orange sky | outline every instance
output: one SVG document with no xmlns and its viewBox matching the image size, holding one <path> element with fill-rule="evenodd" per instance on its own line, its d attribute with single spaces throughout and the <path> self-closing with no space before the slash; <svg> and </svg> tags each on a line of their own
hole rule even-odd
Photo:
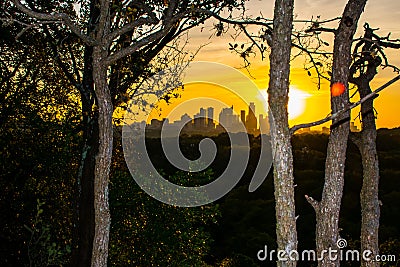
<svg viewBox="0 0 400 267">
<path fill-rule="evenodd" d="M 299 109 L 303 105 L 303 111 L 300 116 L 290 121 L 290 125 L 318 120 L 328 115 L 330 111 L 330 103 L 329 84 L 325 84 L 318 91 L 314 79 L 309 77 L 303 68 L 304 58 L 299 58 L 292 62 L 291 75 L 291 87 L 293 91 L 291 95 L 291 105 L 290 110 Z M 228 50 L 228 43 L 233 42 L 229 34 L 219 37 L 210 37 L 212 26 L 214 22 L 210 21 L 202 31 L 195 29 L 190 32 L 189 49 L 197 49 L 201 44 L 210 43 L 200 51 L 194 60 L 203 61 L 212 61 L 238 68 L 243 64 L 240 58 Z M 361 36 L 363 22 L 367 22 L 374 28 L 381 28 L 377 33 L 385 36 L 388 32 L 392 32 L 391 39 L 400 38 L 400 1 L 386 0 L 370 0 L 359 24 L 359 30 L 356 36 Z M 378 113 L 377 125 L 379 128 L 386 127 L 391 128 L 400 126 L 399 106 L 400 94 L 400 81 L 383 91 L 375 102 L 375 107 Z M 171 106 L 163 106 L 164 115 L 180 103 L 198 97 L 205 97 L 214 98 L 225 102 L 228 106 L 233 105 L 236 112 L 240 114 L 240 109 L 247 109 L 245 104 L 236 97 L 229 94 L 225 89 L 214 86 L 200 84 L 196 85 L 186 86 L 181 98 L 173 102 Z M 295 7 L 296 20 L 309 19 L 313 16 L 320 15 L 322 20 L 340 16 L 346 1 L 316 0 L 297 0 Z M 255 57 L 252 61 L 251 74 L 256 78 L 252 80 L 262 91 L 268 87 L 268 74 L 269 64 L 268 60 L 261 61 L 259 57 Z M 273 7 L 273 0 L 252 0 L 249 4 L 249 12 L 254 15 L 262 12 L 265 17 L 272 17 Z M 373 82 L 371 87 L 376 88 L 396 76 L 392 71 L 386 70 L 380 72 Z M 191 105 L 184 111 L 191 115 L 197 113 L 200 106 L 207 107 L 211 104 L 201 100 L 197 105 Z M 392 64 L 400 66 L 399 51 L 391 51 L 387 50 L 387 54 Z M 262 106 L 255 97 L 257 113 L 262 110 Z M 301 28 L 305 25 L 299 23 L 294 27 Z M 216 106 L 216 117 L 221 107 Z M 353 113 L 353 119 L 357 116 L 357 109 Z M 214 72 L 208 75 L 216 75 Z M 315 129 L 321 129 L 320 125 Z M 330 37 L 326 36 L 328 42 Z M 333 23 L 332 27 L 338 24 Z M 224 75 L 218 72 L 219 76 Z M 176 116 L 170 119 L 175 120 Z M 245 70 L 241 71 L 246 74 Z"/>
</svg>

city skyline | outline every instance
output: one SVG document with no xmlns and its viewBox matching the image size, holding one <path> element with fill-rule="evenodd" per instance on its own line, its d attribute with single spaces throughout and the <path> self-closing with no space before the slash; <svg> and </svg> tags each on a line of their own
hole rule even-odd
<svg viewBox="0 0 400 267">
<path fill-rule="evenodd" d="M 256 114 L 256 107 L 254 102 L 249 102 L 248 111 L 241 109 L 239 114 L 235 113 L 233 106 L 222 108 L 218 115 L 218 119 L 216 122 L 214 115 L 215 108 L 211 106 L 207 107 L 200 107 L 198 112 L 192 115 L 192 117 L 186 112 L 182 114 L 179 120 L 170 121 L 168 118 L 154 119 L 156 118 L 151 119 L 149 124 L 144 121 L 139 123 L 148 130 L 152 130 L 161 131 L 161 129 L 165 124 L 167 132 L 172 130 L 173 134 L 182 131 L 187 134 L 217 135 L 225 131 L 234 133 L 247 131 L 246 132 L 254 135 L 265 134 L 269 134 L 270 129 L 268 116 L 264 114 L 259 114 L 258 120 Z M 329 134 L 331 128 L 323 126 L 316 130 L 317 127 L 309 127 L 299 130 L 298 133 L 316 132 L 320 132 L 325 134 Z M 360 130 L 354 122 L 350 122 L 350 132 L 359 132 Z M 171 135 L 167 133 L 166 136 Z"/>
<path fill-rule="evenodd" d="M 247 69 L 243 69 L 243 62 L 241 57 L 234 54 L 228 47 L 228 43 L 236 42 L 240 44 L 246 41 L 243 37 L 233 41 L 230 34 L 223 35 L 218 38 L 209 39 L 210 31 L 199 29 L 194 29 L 190 33 L 191 42 L 190 49 L 196 52 L 200 43 L 211 43 L 200 50 L 195 59 L 199 61 L 212 61 L 232 66 L 241 70 L 244 74 L 252 77 L 254 81 L 261 90 L 267 90 L 269 82 L 269 61 L 267 56 L 263 61 L 259 54 L 251 58 L 251 64 Z M 296 102 L 303 102 L 304 110 L 300 115 L 288 122 L 292 125 L 316 121 L 325 117 L 331 112 L 330 105 L 330 87 L 328 82 L 323 82 L 319 91 L 316 85 L 315 73 L 310 77 L 304 68 L 305 60 L 302 56 L 291 61 L 291 70 L 290 79 L 292 92 L 294 87 L 301 93 L 289 98 Z M 374 28 L 380 28 L 375 32 L 381 36 L 386 36 L 391 33 L 390 37 L 394 40 L 400 38 L 400 31 L 397 26 L 400 20 L 399 11 L 400 1 L 380 0 L 382 1 L 369 1 L 361 18 L 355 38 L 360 38 L 363 33 L 363 25 L 367 22 Z M 381 92 L 379 98 L 375 99 L 374 104 L 378 114 L 376 122 L 378 128 L 392 128 L 400 126 L 400 119 L 398 115 L 398 100 L 400 96 L 400 83 L 396 83 Z M 313 1 L 306 1 L 295 5 L 295 12 L 297 20 L 308 20 L 313 17 L 320 16 L 321 20 L 334 18 L 340 15 L 345 5 L 345 1 L 336 1 L 317 0 Z M 256 17 L 261 11 L 265 17 L 273 18 L 273 0 L 249 1 L 249 12 Z M 378 74 L 371 83 L 371 88 L 374 90 L 396 76 L 390 68 L 385 69 L 379 69 Z M 397 55 L 399 50 L 385 49 L 389 63 L 395 66 L 400 66 L 400 59 Z M 191 90 L 186 90 L 185 94 L 187 99 L 194 98 L 201 94 L 202 88 L 198 87 Z M 333 46 L 333 33 L 321 33 L 321 38 L 331 45 L 325 49 L 330 50 Z M 222 99 L 226 96 L 223 90 L 218 96 L 218 91 L 213 93 L 213 97 Z M 217 73 L 221 79 L 232 80 L 230 76 L 223 73 Z M 215 21 L 211 20 L 204 26 L 211 30 L 214 26 Z M 359 111 L 359 107 L 352 112 L 352 118 L 357 118 Z M 325 26 L 331 28 L 337 28 L 337 22 L 335 21 Z M 302 23 L 295 23 L 295 28 L 307 27 Z M 355 120 L 355 124 L 360 127 L 360 120 Z M 358 101 L 357 96 L 351 101 Z M 323 127 L 330 127 L 328 123 Z"/>
<path fill-rule="evenodd" d="M 265 134 L 269 134 L 269 127 L 268 116 L 264 114 L 259 114 L 258 119 L 256 115 L 256 106 L 254 102 L 250 102 L 246 114 L 246 110 L 240 110 L 240 115 L 235 112 L 233 106 L 222 108 L 218 114 L 218 120 L 216 120 L 215 114 L 215 108 L 211 106 L 199 108 L 199 112 L 191 116 L 186 112 L 182 114 L 179 120 L 170 121 L 168 117 L 159 119 L 154 118 L 150 120 L 150 123 L 146 123 L 146 130 L 161 131 L 161 127 L 165 127 L 166 131 L 177 132 L 180 128 L 184 132 L 188 133 L 213 135 L 214 134 L 218 134 L 225 131 L 234 133 L 241 132 L 246 132 L 254 135 Z"/>
</svg>

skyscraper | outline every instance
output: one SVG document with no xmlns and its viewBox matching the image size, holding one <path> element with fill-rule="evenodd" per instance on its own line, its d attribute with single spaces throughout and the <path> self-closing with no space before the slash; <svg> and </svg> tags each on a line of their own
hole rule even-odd
<svg viewBox="0 0 400 267">
<path fill-rule="evenodd" d="M 246 120 L 246 126 L 248 133 L 254 133 L 257 129 L 257 119 L 255 115 L 255 106 L 254 102 L 251 102 L 249 106 L 249 109 L 248 114 Z"/>
<path fill-rule="evenodd" d="M 239 116 L 234 114 L 233 107 L 233 106 L 230 108 L 223 108 L 220 113 L 219 116 L 219 124 L 224 127 L 229 132 L 238 132 L 240 129 Z"/>
<path fill-rule="evenodd" d="M 195 114 L 194 117 L 194 126 L 197 128 L 205 127 L 206 125 L 206 110 L 204 108 L 200 108 L 200 109 L 199 113 Z"/>
<path fill-rule="evenodd" d="M 200 123 L 201 127 L 205 127 L 206 125 L 206 109 L 202 108 L 200 108 Z"/>
<path fill-rule="evenodd" d="M 245 110 L 241 110 L 241 121 L 245 126 L 246 122 L 246 117 Z"/>
<path fill-rule="evenodd" d="M 206 115 L 206 110 L 204 108 L 200 108 L 200 113 L 199 111 L 200 117 L 205 117 Z"/>
<path fill-rule="evenodd" d="M 262 114 L 260 114 L 259 117 L 259 129 L 261 134 L 269 134 L 270 130 L 269 125 L 268 116 L 264 116 L 266 117 L 264 119 Z"/>
<path fill-rule="evenodd" d="M 212 107 L 208 107 L 207 110 L 207 126 L 213 128 L 215 128 L 215 124 L 213 120 L 214 120 L 214 108 Z"/>
<path fill-rule="evenodd" d="M 231 108 L 223 108 L 220 113 L 219 116 L 219 124 L 226 128 L 230 128 L 232 125 L 232 121 L 233 109 Z"/>
</svg>

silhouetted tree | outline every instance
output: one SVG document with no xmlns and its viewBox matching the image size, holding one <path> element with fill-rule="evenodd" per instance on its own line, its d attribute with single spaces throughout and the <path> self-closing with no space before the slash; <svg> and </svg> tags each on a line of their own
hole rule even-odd
<svg viewBox="0 0 400 267">
<path fill-rule="evenodd" d="M 288 252 L 293 251 L 297 249 L 297 237 L 294 193 L 293 160 L 291 141 L 291 136 L 288 125 L 288 112 L 287 107 L 288 101 L 289 83 L 292 27 L 294 0 L 275 0 L 273 32 L 272 33 L 270 61 L 270 75 L 268 91 L 268 101 L 270 110 L 271 136 L 271 141 L 273 157 L 276 219 L 276 229 L 278 249 Z M 277 261 L 278 266 L 296 266 L 296 261 L 289 260 L 287 261 Z"/>
<path fill-rule="evenodd" d="M 360 150 L 363 167 L 363 184 L 360 196 L 362 220 L 361 225 L 361 251 L 368 250 L 372 252 L 371 258 L 376 257 L 379 253 L 379 225 L 380 215 L 379 186 L 379 163 L 376 143 L 377 133 L 375 119 L 374 99 L 372 98 L 361 105 L 360 118 L 362 122 L 362 129 L 360 133 L 352 133 L 350 137 Z M 364 35 L 356 45 L 353 51 L 353 55 L 354 61 L 350 68 L 350 76 L 349 81 L 357 86 L 357 91 L 362 99 L 372 92 L 370 84 L 377 73 L 378 67 L 392 67 L 396 72 L 400 72 L 396 67 L 390 66 L 384 52 L 384 48 L 400 48 L 399 40 L 390 40 L 389 36 L 385 37 L 381 37 L 374 33 L 375 29 L 372 29 L 367 22 L 364 26 Z M 380 266 L 379 262 L 371 261 L 366 261 L 362 258 L 362 266 Z"/>
<path fill-rule="evenodd" d="M 339 227 L 338 228 L 341 202 L 343 193 L 344 179 L 344 173 L 347 144 L 349 132 L 349 123 L 350 113 L 349 110 L 333 120 L 327 150 L 327 157 L 325 165 L 325 182 L 321 201 L 318 202 L 310 197 L 306 197 L 315 210 L 317 222 L 316 227 L 316 243 L 318 255 L 323 255 L 323 259 L 319 261 L 318 266 L 340 266 L 339 257 L 335 260 L 330 259 L 328 254 L 321 254 L 323 250 L 330 248 L 337 249 L 337 242 L 340 238 Z M 344 11 L 338 28 L 335 33 L 331 84 L 339 82 L 343 84 L 348 88 L 349 69 L 351 62 L 351 49 L 353 37 L 357 28 L 357 24 L 366 4 L 366 0 L 349 0 Z M 331 104 L 332 114 L 344 109 L 349 105 L 349 98 L 348 89 L 344 94 L 335 97 L 331 96 Z"/>
<path fill-rule="evenodd" d="M 105 266 L 107 261 L 110 220 L 108 198 L 108 181 L 112 151 L 112 116 L 115 108 L 112 90 L 113 81 L 108 74 L 113 72 L 112 67 L 118 64 L 122 59 L 127 58 L 139 52 L 147 45 L 162 42 L 166 36 L 172 32 L 171 40 L 176 37 L 175 33 L 184 31 L 204 21 L 208 16 L 195 11 L 197 8 L 219 12 L 226 7 L 232 9 L 241 5 L 234 1 L 188 1 L 180 2 L 175 0 L 165 1 L 148 1 L 144 2 L 130 1 L 123 3 L 104 0 L 95 0 L 82 3 L 88 8 L 81 13 L 83 19 L 75 18 L 76 22 L 70 14 L 74 13 L 71 6 L 67 7 L 62 5 L 58 10 L 52 6 L 40 10 L 30 2 L 22 4 L 19 0 L 11 1 L 19 11 L 33 19 L 35 24 L 60 24 L 66 32 L 73 33 L 85 46 L 84 56 L 88 61 L 84 68 L 83 79 L 84 83 L 77 83 L 83 96 L 89 104 L 83 108 L 83 113 L 89 121 L 85 145 L 82 162 L 89 161 L 86 165 L 87 169 L 81 167 L 82 180 L 89 179 L 82 188 L 81 194 L 88 194 L 81 198 L 80 205 L 84 199 L 89 203 L 88 209 L 89 213 L 87 225 L 94 227 L 94 233 L 89 229 L 84 231 L 85 236 L 83 242 L 86 248 L 81 256 L 86 265 L 91 261 L 91 266 Z M 90 207 L 92 200 L 94 204 L 94 216 L 91 216 Z M 74 72 L 75 77 L 80 77 L 81 72 Z M 57 32 L 51 31 L 51 36 L 57 36 Z M 90 253 L 91 243 L 93 243 L 92 253 Z M 86 225 L 80 221 L 78 225 Z M 134 59 L 143 59 L 139 56 Z M 81 30 L 86 27 L 86 31 Z"/>
</svg>

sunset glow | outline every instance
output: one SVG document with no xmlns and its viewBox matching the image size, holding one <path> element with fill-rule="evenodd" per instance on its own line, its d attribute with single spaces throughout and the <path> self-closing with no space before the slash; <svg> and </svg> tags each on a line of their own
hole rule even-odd
<svg viewBox="0 0 400 267">
<path fill-rule="evenodd" d="M 324 118 L 330 113 L 330 99 L 331 95 L 329 82 L 322 80 L 321 88 L 318 89 L 315 73 L 310 77 L 304 68 L 305 58 L 299 57 L 291 62 L 291 94 L 289 106 L 290 125 L 301 123 L 310 122 Z M 193 51 L 198 48 L 200 44 L 210 43 L 201 49 L 194 60 L 211 61 L 229 65 L 239 69 L 253 80 L 261 90 L 268 88 L 269 76 L 269 65 L 268 54 L 263 61 L 258 53 L 249 58 L 251 64 L 248 70 L 242 69 L 243 61 L 238 55 L 229 51 L 228 43 L 236 42 L 240 44 L 246 39 L 232 40 L 231 35 L 227 33 L 217 38 L 210 38 L 214 22 L 212 20 L 201 29 L 195 29 L 190 32 L 190 47 Z M 400 31 L 396 25 L 400 25 L 400 16 L 396 10 L 400 10 L 400 2 L 387 0 L 381 1 L 369 1 L 358 26 L 358 30 L 355 36 L 359 38 L 363 33 L 363 26 L 366 21 L 374 28 L 381 28 L 375 32 L 384 37 L 390 32 L 390 39 L 400 38 Z M 378 128 L 394 128 L 400 125 L 398 101 L 400 97 L 400 83 L 396 83 L 383 91 L 374 102 L 378 114 L 376 123 Z M 306 20 L 320 15 L 322 20 L 336 17 L 341 14 L 345 1 L 324 1 L 320 0 L 299 2 L 295 7 L 295 14 L 301 14 L 301 17 L 296 17 L 297 20 Z M 262 12 L 265 17 L 272 17 L 273 11 L 273 1 L 268 0 L 258 1 L 249 1 L 249 12 L 256 14 Z M 384 84 L 396 75 L 390 68 L 378 69 L 378 74 L 370 84 L 373 90 Z M 400 59 L 396 50 L 386 49 L 385 51 L 390 62 L 395 65 L 400 66 Z M 323 34 L 323 39 L 329 43 L 328 50 L 333 48 L 333 34 Z M 360 120 L 355 120 L 360 110 L 356 108 L 352 112 L 352 120 L 360 127 Z M 295 27 L 304 29 L 305 23 L 295 23 Z M 350 96 L 355 92 L 350 85 L 349 92 Z M 337 26 L 337 22 L 328 25 L 333 28 Z M 357 101 L 357 95 L 351 101 Z M 231 103 L 237 106 L 241 104 Z"/>
</svg>

